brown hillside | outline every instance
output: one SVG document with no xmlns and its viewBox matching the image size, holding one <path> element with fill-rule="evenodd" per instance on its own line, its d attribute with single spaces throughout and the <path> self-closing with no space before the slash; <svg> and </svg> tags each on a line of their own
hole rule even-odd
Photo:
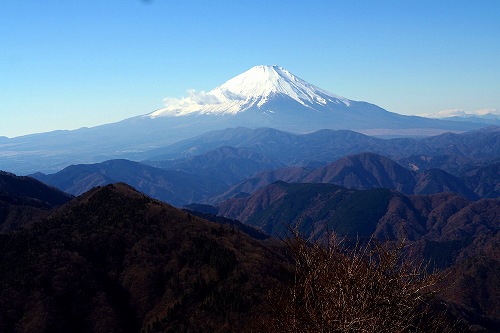
<svg viewBox="0 0 500 333">
<path fill-rule="evenodd" d="M 44 221 L 15 234 L 3 235 L 0 242 L 0 332 L 22 331 L 39 332 L 160 332 L 238 332 L 247 322 L 250 312 L 261 300 L 265 290 L 281 277 L 280 268 L 284 261 L 273 250 L 273 241 L 262 242 L 251 238 L 239 230 L 206 221 L 141 194 L 125 184 L 116 184 L 92 190 L 60 208 Z"/>
</svg>

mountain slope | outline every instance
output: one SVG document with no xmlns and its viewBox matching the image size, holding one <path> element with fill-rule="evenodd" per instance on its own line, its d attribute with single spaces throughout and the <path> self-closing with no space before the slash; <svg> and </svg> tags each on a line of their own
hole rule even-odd
<svg viewBox="0 0 500 333">
<path fill-rule="evenodd" d="M 282 164 L 266 156 L 264 156 L 249 149 L 223 146 L 200 155 L 196 156 L 172 160 L 148 161 L 143 161 L 142 163 L 169 170 L 183 171 L 200 176 L 208 177 L 215 179 L 229 186 L 250 176 L 260 171 L 273 169 L 282 166 Z"/>
<path fill-rule="evenodd" d="M 307 236 L 317 233 L 322 233 L 328 230 L 333 230 L 341 236 L 347 236 L 353 239 L 357 237 L 365 238 L 370 236 L 375 230 L 376 221 L 382 217 L 393 194 L 390 190 L 380 189 L 363 191 L 351 190 L 332 184 L 290 184 L 278 181 L 255 192 L 246 198 L 230 199 L 218 205 L 219 214 L 225 217 L 241 221 L 278 237 L 282 237 L 286 234 L 288 226 L 296 227 Z"/>
<path fill-rule="evenodd" d="M 206 221 L 147 197 L 122 183 L 92 190 L 56 211 L 46 220 L 20 232 L 0 236 L 0 331 L 47 332 L 172 332 L 194 331 L 199 332 L 240 332 L 252 319 L 252 312 L 265 296 L 265 291 L 273 282 L 286 277 L 286 262 L 274 249 L 273 241 L 258 241 L 235 229 Z"/>
<path fill-rule="evenodd" d="M 461 178 L 464 180 L 465 184 L 481 197 L 485 197 L 494 198 L 500 196 L 500 163 L 496 162 L 485 166 L 475 167 L 470 168 L 467 170 L 465 170 Z"/>
<path fill-rule="evenodd" d="M 368 237 L 374 235 L 382 239 L 403 239 L 416 240 L 424 236 L 441 241 L 479 235 L 500 228 L 500 218 L 497 213 L 500 208 L 500 199 L 483 199 L 473 203 L 464 197 L 453 193 L 443 193 L 431 195 L 419 195 L 407 196 L 385 189 L 359 190 L 348 189 L 332 184 L 299 183 L 293 184 L 278 181 L 258 190 L 246 197 L 226 200 L 217 206 L 219 214 L 261 228 L 265 231 L 278 236 L 289 225 L 293 226 L 298 225 L 307 235 L 333 230 L 341 235 Z"/>
<path fill-rule="evenodd" d="M 20 177 L 6 172 L 0 171 L 0 232 L 9 231 L 33 222 L 49 214 L 50 209 L 54 207 L 59 206 L 71 200 L 72 196 L 46 185 L 31 177 Z"/>
<path fill-rule="evenodd" d="M 259 234 L 253 238 L 241 232 L 236 223 L 227 223 L 233 227 L 227 227 L 205 221 L 143 195 L 123 183 L 94 189 L 53 212 L 48 219 L 15 233 L 0 236 L 0 331 L 61 332 L 109 331 L 116 332 L 175 332 L 191 330 L 199 332 L 241 332 L 255 317 L 253 310 L 260 304 L 273 282 L 294 277 L 273 241 Z M 371 230 L 380 238 L 407 238 L 411 231 L 421 239 L 413 238 L 416 247 L 422 248 L 426 257 L 448 266 L 452 263 L 457 281 L 444 281 L 451 285 L 449 297 L 457 302 L 467 314 L 471 324 L 488 325 L 494 331 L 499 306 L 497 296 L 498 258 L 499 200 L 482 200 L 472 203 L 460 196 L 449 194 L 407 197 L 385 190 L 354 191 L 327 184 L 300 184 L 290 185 L 277 183 L 275 192 L 260 202 L 276 203 L 281 200 L 292 204 L 281 213 L 302 212 L 319 218 L 323 215 L 313 212 L 324 203 L 323 213 L 331 214 L 330 208 L 338 207 L 335 213 L 344 215 L 336 226 L 343 232 L 367 232 Z M 374 227 L 365 221 L 372 221 L 380 207 L 388 210 Z M 355 224 L 350 214 L 359 211 L 365 222 Z M 382 206 L 366 207 L 375 198 Z M 305 203 L 303 207 L 296 207 L 295 203 Z M 302 218 L 301 223 L 311 223 Z"/>
<path fill-rule="evenodd" d="M 315 170 L 305 177 L 303 182 L 312 183 L 330 183 L 340 185 L 344 187 L 360 189 L 377 188 L 383 188 L 394 189 L 403 193 L 413 193 L 413 189 L 415 185 L 415 178 L 413 173 L 388 158 L 372 153 L 361 153 L 363 154 L 352 155 L 342 158 L 333 163 Z"/>
<path fill-rule="evenodd" d="M 282 182 L 275 182 L 243 198 L 230 199 L 216 206 L 220 215 L 238 219 L 247 224 L 252 225 L 278 236 L 283 235 L 288 227 L 296 228 L 306 236 L 320 237 L 327 232 L 334 232 L 338 235 L 365 238 L 373 237 L 380 240 L 405 240 L 409 248 L 408 257 L 430 263 L 431 267 L 447 270 L 448 274 L 443 282 L 443 297 L 453 300 L 458 306 L 453 310 L 479 331 L 497 332 L 500 322 L 498 294 L 498 272 L 500 268 L 498 245 L 500 230 L 500 199 L 483 199 L 473 202 L 460 195 L 450 193 L 405 196 L 396 192 L 380 189 L 359 191 L 346 189 L 332 184 L 289 184 Z"/>
<path fill-rule="evenodd" d="M 473 192 L 474 191 L 467 187 L 464 181 L 440 169 L 431 169 L 416 175 L 417 183 L 413 190 L 413 194 L 431 194 L 443 192 L 451 192 L 463 195 L 470 199 L 477 199 L 479 196 Z"/>
<path fill-rule="evenodd" d="M 281 168 L 262 172 L 256 174 L 251 177 L 231 186 L 221 193 L 213 197 L 212 197 L 205 201 L 210 204 L 216 204 L 231 198 L 235 198 L 247 196 L 257 190 L 278 180 L 290 183 L 294 183 L 301 182 L 305 177 L 311 173 L 311 169 L 304 167 L 289 167 L 285 168 Z"/>
<path fill-rule="evenodd" d="M 0 171 L 0 193 L 14 196 L 30 198 L 52 206 L 56 206 L 64 204 L 72 198 L 71 196 L 45 184 L 31 177 L 17 176 L 8 172 Z"/>
<path fill-rule="evenodd" d="M 199 201 L 224 189 L 225 184 L 209 177 L 204 177 L 177 170 L 165 170 L 126 160 L 110 160 L 98 164 L 78 165 L 70 166 L 57 173 L 48 175 L 40 174 L 33 174 L 36 178 L 51 185 L 73 194 L 78 195 L 96 186 L 117 182 L 124 182 L 153 197 L 180 206 L 195 201 Z"/>
</svg>

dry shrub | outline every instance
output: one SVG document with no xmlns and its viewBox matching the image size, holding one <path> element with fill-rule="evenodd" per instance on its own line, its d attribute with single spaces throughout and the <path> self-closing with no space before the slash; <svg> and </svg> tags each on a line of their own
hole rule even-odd
<svg viewBox="0 0 500 333">
<path fill-rule="evenodd" d="M 371 240 L 365 245 L 347 246 L 332 235 L 327 244 L 316 242 L 308 242 L 295 233 L 293 237 L 285 241 L 295 261 L 295 269 L 294 280 L 291 285 L 273 290 L 264 311 L 252 331 L 257 332 L 426 332 L 459 332 L 458 325 L 451 325 L 443 312 L 437 312 L 432 302 L 437 291 L 435 285 L 441 278 L 439 274 L 427 274 L 424 265 L 416 265 L 402 257 L 403 244 L 392 246 Z"/>
</svg>

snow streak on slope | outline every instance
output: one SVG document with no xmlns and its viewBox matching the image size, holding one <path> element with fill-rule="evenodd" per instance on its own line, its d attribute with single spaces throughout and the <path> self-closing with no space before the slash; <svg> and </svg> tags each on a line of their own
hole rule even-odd
<svg viewBox="0 0 500 333">
<path fill-rule="evenodd" d="M 274 97 L 287 97 L 308 108 L 314 109 L 319 106 L 325 106 L 329 104 L 343 104 L 349 107 L 350 101 L 321 89 L 295 76 L 287 70 L 278 66 L 256 66 L 235 77 L 209 92 L 197 92 L 193 90 L 188 91 L 189 96 L 181 99 L 169 98 L 164 99 L 166 107 L 148 115 L 152 118 L 163 116 L 181 116 L 195 113 L 208 114 L 235 114 L 255 107 L 259 109 Z"/>
</svg>

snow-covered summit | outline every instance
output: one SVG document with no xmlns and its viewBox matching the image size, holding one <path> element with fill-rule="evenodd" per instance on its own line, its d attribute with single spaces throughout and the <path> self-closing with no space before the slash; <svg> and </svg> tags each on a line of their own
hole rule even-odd
<svg viewBox="0 0 500 333">
<path fill-rule="evenodd" d="M 284 97 L 295 101 L 308 108 L 314 109 L 319 106 L 325 106 L 331 103 L 349 106 L 351 101 L 323 90 L 297 77 L 287 70 L 278 66 L 261 66 L 253 67 L 247 71 L 233 78 L 209 92 L 199 92 L 192 90 L 188 91 L 189 96 L 180 99 L 172 98 L 164 99 L 166 107 L 147 115 L 152 118 L 163 116 L 181 116 L 195 113 L 204 114 L 236 114 L 252 108 L 262 108 L 275 97 Z"/>
</svg>

